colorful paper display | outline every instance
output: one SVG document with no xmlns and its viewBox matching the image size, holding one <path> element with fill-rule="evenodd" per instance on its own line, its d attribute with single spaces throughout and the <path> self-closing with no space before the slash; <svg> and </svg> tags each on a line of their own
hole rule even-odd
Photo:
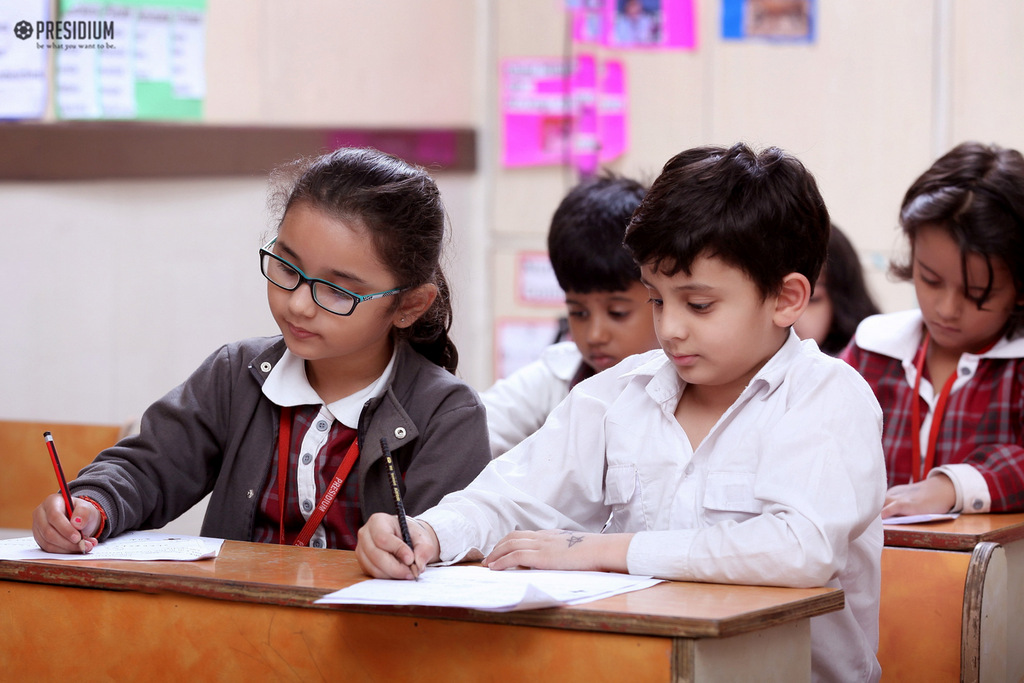
<svg viewBox="0 0 1024 683">
<path fill-rule="evenodd" d="M 501 76 L 504 135 L 503 164 L 509 167 L 541 165 L 573 165 L 586 175 L 595 172 L 599 164 L 616 158 L 626 151 L 626 82 L 623 64 L 618 60 L 609 60 L 599 63 L 592 55 L 579 55 L 568 65 L 565 59 L 554 57 L 505 59 L 502 64 Z"/>
</svg>

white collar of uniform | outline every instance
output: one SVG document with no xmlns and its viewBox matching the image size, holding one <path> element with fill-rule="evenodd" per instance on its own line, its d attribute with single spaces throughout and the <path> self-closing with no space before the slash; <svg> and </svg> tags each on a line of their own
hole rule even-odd
<svg viewBox="0 0 1024 683">
<path fill-rule="evenodd" d="M 923 335 L 923 319 L 919 308 L 901 312 L 871 316 L 862 321 L 857 329 L 855 339 L 858 346 L 864 350 L 877 353 L 909 363 L 913 363 Z M 1011 340 L 1003 337 L 989 350 L 980 354 L 962 354 L 981 358 L 1024 358 L 1024 335 Z"/>
<path fill-rule="evenodd" d="M 651 381 L 647 384 L 647 392 L 656 401 L 663 404 L 677 399 L 684 384 L 664 352 L 659 350 L 649 352 L 633 358 L 641 359 L 638 366 L 622 375 L 627 376 L 650 377 Z M 795 358 L 802 353 L 811 353 L 825 357 L 813 341 L 801 341 L 791 327 L 783 345 L 753 377 L 744 392 L 745 393 L 760 380 L 768 387 L 761 398 L 767 398 L 783 381 Z"/>
<path fill-rule="evenodd" d="M 281 358 L 268 376 L 262 387 L 263 395 L 279 406 L 322 405 L 340 422 L 346 426 L 354 429 L 358 427 L 358 422 L 362 409 L 366 402 L 384 393 L 395 364 L 396 351 L 392 356 L 380 377 L 368 386 L 350 395 L 328 404 L 324 404 L 322 399 L 311 386 L 306 375 L 304 360 L 293 354 L 287 348 Z"/>
</svg>

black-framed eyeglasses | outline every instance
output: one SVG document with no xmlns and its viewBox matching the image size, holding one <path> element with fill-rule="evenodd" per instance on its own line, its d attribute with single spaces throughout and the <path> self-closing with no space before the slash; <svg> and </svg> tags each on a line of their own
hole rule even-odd
<svg viewBox="0 0 1024 683">
<path fill-rule="evenodd" d="M 309 277 L 297 267 L 285 259 L 271 252 L 270 249 L 276 241 L 276 237 L 259 250 L 262 273 L 271 283 L 287 291 L 294 291 L 303 283 L 309 284 L 313 300 L 318 306 L 331 313 L 342 316 L 348 316 L 352 314 L 359 303 L 397 294 L 406 289 L 402 287 L 367 295 L 360 295 L 322 279 Z"/>
</svg>

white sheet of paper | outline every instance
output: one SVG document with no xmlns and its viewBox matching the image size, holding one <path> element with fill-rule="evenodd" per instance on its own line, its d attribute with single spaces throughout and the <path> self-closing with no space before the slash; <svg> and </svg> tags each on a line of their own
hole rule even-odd
<svg viewBox="0 0 1024 683">
<path fill-rule="evenodd" d="M 418 581 L 370 579 L 329 594 L 316 601 L 320 604 L 418 605 L 468 608 L 492 611 L 508 611 L 578 604 L 653 586 L 662 580 L 653 578 L 614 573 L 579 571 L 519 570 L 493 571 L 481 566 L 427 567 Z"/>
<path fill-rule="evenodd" d="M 883 525 L 914 524 L 956 519 L 960 513 L 944 513 L 940 514 L 936 513 L 934 514 L 924 514 L 904 516 L 899 516 L 883 519 Z"/>
<path fill-rule="evenodd" d="M 0 560 L 27 560 L 50 559 L 73 560 L 135 560 L 140 561 L 163 560 L 190 561 L 217 557 L 224 540 L 203 537 L 189 536 L 150 531 L 133 531 L 102 542 L 88 554 L 56 554 L 42 551 L 32 537 L 0 540 Z"/>
</svg>

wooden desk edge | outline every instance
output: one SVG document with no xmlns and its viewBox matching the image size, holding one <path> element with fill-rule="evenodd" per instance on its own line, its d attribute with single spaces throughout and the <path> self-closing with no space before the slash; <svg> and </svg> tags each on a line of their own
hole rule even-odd
<svg viewBox="0 0 1024 683">
<path fill-rule="evenodd" d="M 888 546 L 960 551 L 971 551 L 979 543 L 985 541 L 1003 545 L 1024 538 L 1024 523 L 1019 523 L 1021 516 L 1015 513 L 1010 513 L 1013 523 L 993 529 L 977 531 L 955 531 L 956 521 L 913 525 L 893 525 L 884 527 L 884 545 Z"/>
<path fill-rule="evenodd" d="M 722 638 L 746 633 L 843 609 L 845 598 L 842 590 L 822 588 L 821 592 L 792 601 L 782 613 L 777 609 L 752 610 L 741 615 L 720 619 L 665 615 L 632 614 L 600 608 L 602 600 L 577 606 L 503 612 L 413 605 L 400 606 L 313 604 L 331 589 L 211 579 L 199 576 L 169 576 L 165 574 L 121 571 L 85 565 L 40 561 L 22 562 L 0 561 L 0 580 L 97 589 L 159 593 L 177 593 L 205 598 L 286 606 L 433 619 L 443 619 L 586 631 L 609 632 L 650 636 L 698 638 Z"/>
</svg>

